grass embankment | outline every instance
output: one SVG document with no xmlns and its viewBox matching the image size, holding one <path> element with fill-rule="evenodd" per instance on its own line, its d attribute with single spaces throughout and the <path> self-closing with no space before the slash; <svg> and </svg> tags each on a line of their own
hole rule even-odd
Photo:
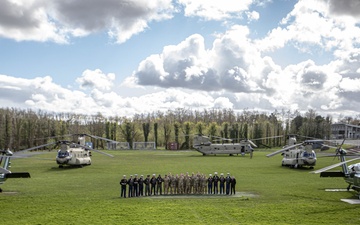
<svg viewBox="0 0 360 225">
<path fill-rule="evenodd" d="M 324 188 L 346 188 L 346 183 L 340 178 L 319 178 L 319 175 L 311 174 L 309 169 L 292 169 L 280 166 L 282 156 L 264 157 L 268 152 L 263 151 L 255 152 L 253 159 L 249 159 L 248 155 L 244 157 L 238 156 L 231 157 L 223 155 L 213 156 L 204 156 L 194 151 L 179 152 L 162 150 L 158 151 L 112 151 L 113 159 L 97 153 L 93 154 L 92 165 L 82 168 L 67 168 L 59 169 L 54 160 L 45 160 L 45 158 L 55 158 L 55 152 L 48 152 L 31 158 L 19 159 L 13 159 L 12 171 L 16 172 L 29 171 L 32 178 L 28 179 L 9 179 L 2 187 L 4 193 L 0 194 L 1 213 L 0 224 L 356 224 L 360 223 L 359 205 L 350 205 L 339 200 L 343 198 L 354 198 L 354 192 L 325 192 Z M 123 174 L 155 174 L 195 172 L 199 172 L 207 174 L 216 172 L 225 173 L 229 172 L 237 178 L 237 192 L 255 193 L 258 197 L 188 197 L 180 198 L 168 197 L 160 198 L 152 197 L 130 198 L 119 198 L 119 181 Z M 320 168 L 336 162 L 331 158 L 319 158 L 316 168 Z"/>
</svg>

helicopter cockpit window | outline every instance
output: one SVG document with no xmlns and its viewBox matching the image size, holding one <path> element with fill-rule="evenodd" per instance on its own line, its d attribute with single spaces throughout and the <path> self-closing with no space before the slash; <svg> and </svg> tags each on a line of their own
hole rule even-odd
<svg viewBox="0 0 360 225">
<path fill-rule="evenodd" d="M 66 152 L 59 151 L 58 154 L 59 159 L 60 158 L 64 158 L 68 156 L 69 156 L 69 152 L 65 151 Z"/>
<path fill-rule="evenodd" d="M 360 171 L 360 165 L 357 165 L 357 164 L 353 166 L 353 170 L 357 172 L 358 174 Z"/>
<path fill-rule="evenodd" d="M 312 153 L 304 152 L 303 155 L 303 157 L 315 157 L 316 156 L 315 153 L 311 152 Z"/>
</svg>

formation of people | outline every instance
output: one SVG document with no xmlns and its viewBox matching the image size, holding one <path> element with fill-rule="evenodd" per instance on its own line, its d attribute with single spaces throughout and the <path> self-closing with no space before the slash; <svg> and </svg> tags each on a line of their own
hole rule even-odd
<svg viewBox="0 0 360 225">
<path fill-rule="evenodd" d="M 120 179 L 121 193 L 120 197 L 134 197 L 158 195 L 178 195 L 201 194 L 223 194 L 230 195 L 235 194 L 236 180 L 234 176 L 230 176 L 229 172 L 225 177 L 222 172 L 219 177 L 216 171 L 214 175 L 210 174 L 207 176 L 198 172 L 197 174 L 192 173 L 191 176 L 189 173 L 173 175 L 170 173 L 163 176 L 154 174 L 152 176 L 148 175 L 145 177 L 141 174 L 138 178 L 138 174 L 132 175 L 127 179 L 125 174 L 121 180 Z"/>
</svg>

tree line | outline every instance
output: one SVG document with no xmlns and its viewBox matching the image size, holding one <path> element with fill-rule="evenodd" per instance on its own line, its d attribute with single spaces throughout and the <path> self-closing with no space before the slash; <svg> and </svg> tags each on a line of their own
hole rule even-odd
<svg viewBox="0 0 360 225">
<path fill-rule="evenodd" d="M 241 111 L 235 111 L 231 109 L 214 109 L 194 110 L 182 108 L 175 109 L 164 112 L 160 111 L 144 114 L 137 114 L 131 117 L 105 117 L 99 113 L 95 115 L 88 115 L 69 113 L 60 113 L 9 108 L 0 108 L 0 149 L 10 148 L 16 151 L 56 141 L 65 139 L 64 135 L 85 133 L 110 139 L 121 142 L 128 142 L 131 149 L 134 142 L 155 142 L 157 147 L 167 149 L 168 143 L 173 142 L 178 143 L 179 149 L 190 149 L 192 145 L 192 135 L 201 134 L 210 136 L 213 141 L 231 142 L 230 139 L 234 140 L 249 139 L 253 140 L 256 144 L 271 147 L 286 145 L 286 135 L 291 134 L 297 134 L 303 136 L 324 139 L 330 138 L 332 120 L 331 116 L 324 117 L 309 109 L 304 115 L 297 111 L 284 110 L 267 113 L 245 109 Z M 104 149 L 106 144 L 101 140 L 93 139 L 94 148 Z M 349 118 L 344 116 L 344 122 L 349 122 Z M 274 136 L 282 136 L 277 138 L 269 138 Z M 356 122 L 356 118 L 350 122 Z"/>
</svg>

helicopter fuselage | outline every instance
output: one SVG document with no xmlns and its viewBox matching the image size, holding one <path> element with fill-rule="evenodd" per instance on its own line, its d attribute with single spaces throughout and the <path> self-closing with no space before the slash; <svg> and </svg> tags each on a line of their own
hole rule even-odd
<svg viewBox="0 0 360 225">
<path fill-rule="evenodd" d="M 91 163 L 91 155 L 90 151 L 78 146 L 74 145 L 66 146 L 65 144 L 58 152 L 56 159 L 57 164 L 59 164 L 59 166 L 67 165 L 76 166 L 90 165 Z"/>
<path fill-rule="evenodd" d="M 316 164 L 316 154 L 312 149 L 311 151 L 299 148 L 298 148 L 286 151 L 283 153 L 282 166 L 289 166 L 293 168 L 304 167 L 302 166 L 314 167 Z"/>
<path fill-rule="evenodd" d="M 228 155 L 239 154 L 243 155 L 247 153 L 253 154 L 252 153 L 254 150 L 249 143 L 250 142 L 244 141 L 239 142 L 241 143 L 231 143 L 215 144 L 211 143 L 209 138 L 205 136 L 196 136 L 194 139 L 193 148 L 204 155 L 230 154 Z"/>
<path fill-rule="evenodd" d="M 352 186 L 351 188 L 357 191 L 358 192 L 360 192 L 360 163 L 356 163 L 358 164 L 353 164 L 348 167 L 349 174 L 347 175 L 345 175 L 345 181 L 349 184 L 349 188 Z"/>
<path fill-rule="evenodd" d="M 206 145 L 202 144 L 194 146 L 193 147 L 204 155 L 208 155 L 225 154 L 243 154 L 250 153 L 254 150 L 253 149 L 249 144 L 236 143 L 232 144 L 216 144 Z"/>
</svg>

